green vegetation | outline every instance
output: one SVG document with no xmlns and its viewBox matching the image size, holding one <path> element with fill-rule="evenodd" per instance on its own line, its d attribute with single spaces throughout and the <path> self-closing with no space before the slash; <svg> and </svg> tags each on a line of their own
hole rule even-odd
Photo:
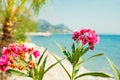
<svg viewBox="0 0 120 80">
<path fill-rule="evenodd" d="M 107 59 L 112 70 L 113 71 L 115 80 L 120 80 L 120 71 L 119 70 L 113 62 L 108 58 Z"/>
<path fill-rule="evenodd" d="M 0 13 L 2 14 L 3 18 L 1 25 L 2 23 L 2 33 L 0 45 L 0 52 L 2 48 L 10 44 L 11 43 L 15 42 L 14 38 L 14 34 L 12 33 L 17 32 L 20 30 L 20 29 L 17 31 L 16 30 L 14 31 L 16 25 L 14 25 L 18 22 L 17 20 L 17 16 L 20 15 L 24 16 L 28 15 L 29 11 L 31 13 L 29 14 L 36 15 L 34 14 L 38 15 L 41 8 L 45 3 L 47 0 L 0 0 Z M 16 38 L 17 40 L 19 39 L 17 38 Z M 21 34 L 23 34 L 22 32 Z M 17 34 L 16 36 L 18 36 Z"/>
<path fill-rule="evenodd" d="M 21 41 L 19 42 L 24 41 L 26 40 L 26 38 L 25 32 L 37 32 L 37 26 L 35 21 L 31 20 L 27 17 L 21 16 L 17 16 L 17 18 L 18 22 L 16 24 L 15 22 L 14 32 L 13 30 L 14 35 L 13 33 L 15 41 L 19 41 L 17 42 Z M 1 12 L 0 15 L 1 19 L 0 17 L 0 23 L 2 23 L 3 19 Z M 1 27 L 0 30 L 0 35 L 2 35 L 2 29 Z M 2 25 L 0 26 L 2 27 Z"/>
<path fill-rule="evenodd" d="M 15 25 L 14 34 L 14 39 L 17 41 L 25 41 L 26 39 L 25 31 L 26 32 L 36 32 L 37 31 L 37 27 L 36 22 L 29 19 L 25 17 L 21 16 L 20 15 L 17 19 L 21 21 L 19 22 Z"/>
<path fill-rule="evenodd" d="M 61 51 L 65 56 L 70 63 L 72 67 L 72 73 L 69 73 L 66 67 L 60 62 L 60 64 L 63 68 L 68 76 L 70 80 L 77 80 L 77 79 L 82 77 L 84 76 L 88 76 L 101 77 L 106 78 L 110 78 L 112 77 L 107 74 L 102 72 L 91 72 L 79 74 L 78 73 L 80 70 L 81 64 L 95 57 L 98 57 L 103 55 L 103 53 L 99 53 L 88 57 L 86 58 L 82 58 L 82 56 L 86 54 L 86 53 L 90 48 L 91 47 L 86 47 L 86 48 L 81 45 L 78 45 L 77 48 L 73 42 L 72 49 L 72 51 L 69 51 L 65 48 L 59 44 L 57 44 Z M 59 59 L 55 56 L 53 54 L 53 56 L 58 62 Z"/>
</svg>

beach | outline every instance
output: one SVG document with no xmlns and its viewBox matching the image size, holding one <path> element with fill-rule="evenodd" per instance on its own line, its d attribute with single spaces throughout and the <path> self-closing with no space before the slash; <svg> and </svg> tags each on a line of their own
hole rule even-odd
<svg viewBox="0 0 120 80">
<path fill-rule="evenodd" d="M 63 69 L 60 65 L 61 64 L 58 64 L 55 66 L 49 71 L 45 74 L 43 80 L 69 80 L 69 78 Z M 46 68 L 50 66 L 51 64 L 56 62 L 56 61 L 52 55 L 51 55 L 49 51 L 48 51 L 44 54 L 47 55 L 48 55 Z M 83 77 L 79 79 L 76 80 L 115 80 L 113 79 L 103 78 L 97 77 L 85 76 L 87 77 Z M 27 77 L 23 77 L 11 75 L 11 76 L 8 77 L 7 80 L 32 80 L 32 79 Z M 45 49 L 44 47 L 40 47 L 35 45 L 36 44 L 30 43 L 26 43 L 24 44 L 30 47 L 33 47 L 38 50 L 42 53 Z M 70 74 L 72 69 L 72 68 L 70 64 L 67 60 L 63 60 L 62 62 L 67 69 Z M 83 67 L 80 67 L 80 72 L 77 73 L 79 74 L 87 72 L 90 72 L 88 70 Z"/>
</svg>

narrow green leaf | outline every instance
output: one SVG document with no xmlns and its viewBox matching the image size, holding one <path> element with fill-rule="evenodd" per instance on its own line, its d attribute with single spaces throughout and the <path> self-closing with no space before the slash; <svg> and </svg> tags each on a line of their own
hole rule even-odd
<svg viewBox="0 0 120 80">
<path fill-rule="evenodd" d="M 79 65 L 86 61 L 95 57 L 98 57 L 104 55 L 103 53 L 98 53 L 100 54 L 96 54 L 84 59 L 77 64 Z"/>
<path fill-rule="evenodd" d="M 42 65 L 40 66 L 39 75 L 39 80 L 42 80 L 44 73 L 44 66 Z"/>
<path fill-rule="evenodd" d="M 71 80 L 71 77 L 69 73 L 62 63 L 60 61 L 60 64 L 65 71 Z M 51 53 L 52 57 L 53 56 L 58 62 L 59 60 L 55 55 Z"/>
<path fill-rule="evenodd" d="M 42 64 L 43 64 L 44 69 L 45 68 L 46 60 L 47 60 L 47 56 L 46 56 Z"/>
<path fill-rule="evenodd" d="M 47 50 L 47 47 L 43 52 L 38 61 L 38 65 L 39 65 L 44 55 Z"/>
<path fill-rule="evenodd" d="M 60 45 L 61 44 L 56 43 L 59 48 L 60 49 L 63 54 L 64 52 L 64 54 L 67 58 L 70 63 L 72 63 L 72 57 L 70 53 L 70 52 Z"/>
<path fill-rule="evenodd" d="M 62 58 L 62 59 L 53 64 L 46 69 L 44 73 L 45 73 L 51 69 L 53 67 L 59 63 L 66 58 Z"/>
<path fill-rule="evenodd" d="M 38 78 L 38 74 L 39 75 L 38 71 L 38 67 L 36 63 L 34 69 L 34 74 L 35 78 L 39 79 Z"/>
<path fill-rule="evenodd" d="M 42 79 L 45 73 L 44 70 L 45 72 L 45 66 L 47 58 L 47 56 L 46 56 L 41 66 L 40 65 L 39 74 L 39 80 L 43 80 Z"/>
<path fill-rule="evenodd" d="M 70 63 L 72 63 L 72 57 L 69 51 L 65 49 L 64 55 L 65 54 L 69 55 L 67 57 L 67 58 Z"/>
<path fill-rule="evenodd" d="M 10 69 L 6 71 L 11 74 L 13 74 L 19 76 L 29 77 L 27 76 L 29 75 L 22 72 L 16 70 Z"/>
<path fill-rule="evenodd" d="M 81 46 L 81 50 L 79 54 L 79 58 L 81 58 L 83 54 L 82 53 L 84 49 L 85 48 Z"/>
<path fill-rule="evenodd" d="M 29 77 L 32 77 L 30 78 L 34 77 L 34 70 L 32 68 L 29 72 Z"/>
<path fill-rule="evenodd" d="M 74 55 L 75 51 L 75 44 L 73 42 L 72 47 L 72 52 Z"/>
<path fill-rule="evenodd" d="M 115 77 L 115 80 L 120 80 L 120 72 L 110 59 L 107 57 L 107 59 L 109 63 L 109 64 L 111 67 Z"/>
<path fill-rule="evenodd" d="M 29 60 L 32 61 L 32 54 L 29 55 Z"/>
<path fill-rule="evenodd" d="M 73 61 L 72 59 L 74 67 L 78 62 L 80 57 L 79 58 L 79 54 L 82 54 L 80 53 L 82 48 L 80 44 L 76 49 L 74 54 L 73 55 Z"/>
<path fill-rule="evenodd" d="M 90 48 L 91 47 L 88 47 L 84 49 L 82 53 L 82 57 Z"/>
<path fill-rule="evenodd" d="M 90 72 L 88 73 L 84 73 L 79 75 L 74 79 L 77 79 L 84 76 L 88 76 L 101 77 L 106 78 L 110 78 L 112 77 L 107 74 L 100 72 Z"/>
<path fill-rule="evenodd" d="M 17 63 L 25 64 L 23 65 L 27 66 L 28 64 L 28 63 L 20 58 L 19 56 L 18 59 L 14 59 L 18 62 Z"/>
</svg>

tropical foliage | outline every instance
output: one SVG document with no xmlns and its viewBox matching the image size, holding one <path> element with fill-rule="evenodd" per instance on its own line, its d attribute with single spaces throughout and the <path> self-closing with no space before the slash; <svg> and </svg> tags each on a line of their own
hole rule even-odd
<svg viewBox="0 0 120 80">
<path fill-rule="evenodd" d="M 19 16 L 16 18 L 21 21 L 16 23 L 13 31 L 14 39 L 15 41 L 20 42 L 24 42 L 26 40 L 27 36 L 24 34 L 27 32 L 37 32 L 38 31 L 37 28 L 36 22 L 29 19 L 27 18 L 29 17 Z M 0 36 L 2 36 L 2 28 L 0 28 Z M 2 19 L 4 18 L 0 18 L 0 22 L 2 22 Z M 1 27 L 2 25 L 3 24 L 0 25 Z"/>
<path fill-rule="evenodd" d="M 21 14 L 24 9 L 26 9 L 30 11 L 30 13 L 34 14 L 32 13 L 38 14 L 41 8 L 47 0 L 0 0 L 0 10 L 3 16 L 4 22 L 3 20 L 3 25 L 2 32 L 3 30 L 2 37 L 0 47 L 1 49 L 3 46 L 7 46 L 9 43 L 14 42 L 14 38 L 13 31 L 15 30 L 13 30 L 15 26 L 15 23 L 19 21 L 20 20 L 15 19 L 18 17 L 15 17 L 19 14 Z M 23 13 L 26 14 L 28 13 Z"/>
<path fill-rule="evenodd" d="M 20 16 L 16 17 L 19 18 L 17 19 L 21 21 L 17 23 L 16 23 L 13 33 L 14 33 L 14 37 L 15 41 L 22 42 L 26 40 L 27 36 L 24 34 L 27 32 L 37 32 L 37 26 L 35 21 L 28 19 L 28 17 Z"/>
</svg>

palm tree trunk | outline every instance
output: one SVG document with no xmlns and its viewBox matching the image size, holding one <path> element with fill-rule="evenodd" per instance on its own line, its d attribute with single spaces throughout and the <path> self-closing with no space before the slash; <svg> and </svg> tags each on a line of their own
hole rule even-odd
<svg viewBox="0 0 120 80">
<path fill-rule="evenodd" d="M 5 20 L 4 25 L 3 23 L 3 28 L 2 29 L 3 33 L 0 44 L 0 56 L 2 55 L 1 51 L 2 53 L 2 48 L 6 46 L 8 46 L 8 44 L 12 43 L 14 41 L 13 36 L 13 31 L 12 33 L 13 29 L 13 23 L 11 21 Z M 1 75 L 1 79 L 0 80 L 6 80 L 7 76 L 7 74 L 3 73 Z"/>
<path fill-rule="evenodd" d="M 12 33 L 13 29 L 13 23 L 11 21 L 5 20 L 5 24 L 4 22 L 3 27 L 2 29 L 3 33 L 1 40 L 0 45 L 1 50 L 4 46 L 8 46 L 8 43 L 9 45 L 12 41 L 13 43 L 13 31 Z"/>
</svg>

